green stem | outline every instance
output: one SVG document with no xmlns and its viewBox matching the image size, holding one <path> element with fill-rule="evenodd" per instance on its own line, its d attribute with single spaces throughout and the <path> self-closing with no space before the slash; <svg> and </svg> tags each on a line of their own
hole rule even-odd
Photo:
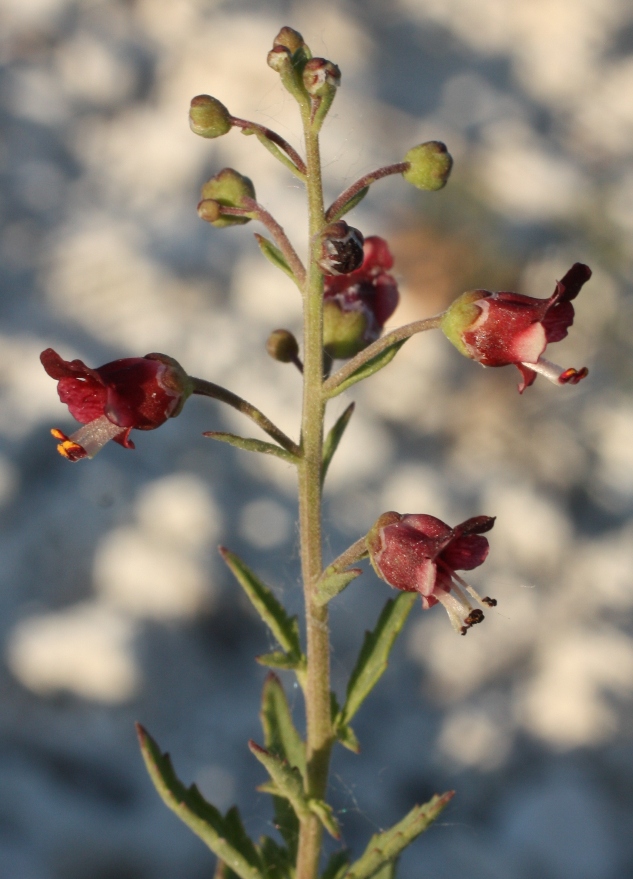
<svg viewBox="0 0 633 879">
<path fill-rule="evenodd" d="M 367 545 L 366 535 L 354 543 L 331 563 L 327 568 L 328 571 L 337 572 L 341 572 L 348 568 L 352 565 L 368 557 L 369 551 Z"/>
<path fill-rule="evenodd" d="M 190 380 L 193 386 L 192 393 L 209 397 L 225 403 L 248 417 L 281 446 L 294 455 L 300 455 L 300 448 L 258 409 L 247 401 L 219 385 L 208 381 L 190 376 Z"/>
<path fill-rule="evenodd" d="M 312 247 L 304 296 L 304 367 L 302 429 L 302 459 L 298 465 L 301 559 L 306 615 L 307 649 L 306 713 L 307 721 L 307 795 L 320 799 L 325 795 L 333 737 L 330 700 L 328 610 L 314 602 L 314 590 L 322 571 L 321 504 L 321 471 L 325 401 L 322 391 L 323 381 L 323 277 L 317 263 L 317 238 L 325 223 L 318 135 L 311 126 L 309 108 L 302 108 L 307 164 L 306 181 L 309 211 L 309 234 Z M 301 818 L 296 873 L 296 879 L 317 879 L 323 827 L 315 815 Z"/>
<path fill-rule="evenodd" d="M 418 333 L 439 327 L 443 313 L 433 317 L 416 321 L 398 328 L 388 333 L 370 345 L 350 360 L 333 375 L 324 382 L 323 391 L 326 399 L 330 397 L 341 383 L 355 373 L 358 369 L 397 342 L 406 340 Z"/>
</svg>

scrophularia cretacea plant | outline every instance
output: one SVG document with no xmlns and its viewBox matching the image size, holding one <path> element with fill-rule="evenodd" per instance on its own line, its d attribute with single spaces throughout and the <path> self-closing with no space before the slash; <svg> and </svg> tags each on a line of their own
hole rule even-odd
<svg viewBox="0 0 633 879">
<path fill-rule="evenodd" d="M 328 401 L 386 366 L 411 336 L 439 327 L 462 354 L 486 366 L 516 365 L 522 374 L 521 393 L 540 373 L 559 385 L 575 384 L 587 375 L 587 369 L 559 368 L 543 357 L 547 345 L 565 338 L 574 316 L 572 302 L 592 272 L 578 262 L 564 276 L 549 299 L 537 299 L 511 292 L 471 291 L 458 296 L 446 312 L 383 332 L 398 306 L 399 296 L 389 244 L 377 235 L 366 235 L 343 220 L 379 180 L 396 174 L 418 189 L 434 193 L 446 185 L 453 163 L 445 145 L 435 140 L 413 146 L 400 161 L 365 174 L 325 207 L 318 135 L 342 80 L 338 66 L 326 58 L 314 58 L 299 32 L 284 26 L 275 39 L 267 62 L 298 105 L 304 138 L 302 154 L 266 125 L 236 117 L 216 98 L 202 94 L 191 100 L 190 123 L 193 133 L 212 140 L 235 129 L 253 136 L 306 188 L 309 229 L 308 259 L 305 265 L 278 221 L 258 202 L 253 181 L 235 169 L 223 168 L 203 185 L 197 214 L 218 230 L 257 221 L 267 233 L 254 235 L 264 257 L 293 280 L 303 300 L 303 346 L 287 328 L 272 329 L 266 345 L 271 358 L 296 367 L 303 383 L 303 399 L 296 439 L 287 435 L 255 406 L 222 386 L 188 375 L 173 358 L 158 354 L 122 359 L 91 369 L 80 360 L 66 361 L 50 348 L 41 354 L 45 370 L 58 383 L 59 397 L 82 427 L 69 436 L 54 428 L 60 454 L 72 461 L 93 457 L 109 440 L 132 450 L 131 430 L 154 430 L 179 413 L 190 394 L 204 395 L 237 409 L 266 434 L 266 440 L 213 430 L 204 435 L 253 453 L 275 455 L 296 467 L 305 624 L 303 632 L 266 584 L 234 553 L 222 546 L 221 555 L 275 639 L 278 648 L 256 659 L 265 666 L 293 672 L 305 698 L 306 735 L 298 732 L 280 680 L 271 670 L 262 694 L 263 746 L 250 741 L 249 748 L 270 776 L 263 789 L 272 795 L 278 837 L 250 841 L 235 807 L 223 815 L 196 790 L 179 782 L 169 759 L 140 724 L 137 730 L 148 772 L 166 804 L 205 841 L 218 858 L 217 879 L 372 879 L 393 879 L 399 854 L 438 816 L 454 794 L 451 790 L 415 807 L 393 827 L 374 835 L 356 860 L 342 847 L 322 865 L 322 830 L 340 839 L 339 823 L 326 799 L 331 752 L 337 742 L 355 752 L 360 748 L 350 722 L 383 673 L 392 646 L 419 594 L 421 610 L 442 603 L 455 630 L 463 635 L 485 618 L 481 607 L 494 608 L 496 600 L 481 596 L 457 571 L 469 571 L 485 563 L 494 518 L 481 514 L 453 527 L 426 513 L 382 513 L 373 527 L 330 564 L 323 564 L 321 495 L 328 468 L 354 411 L 351 403 L 326 434 L 324 422 Z M 386 604 L 374 631 L 367 634 L 341 705 L 330 689 L 329 603 L 363 572 L 355 564 L 368 557 L 378 576 L 400 592 Z"/>
</svg>

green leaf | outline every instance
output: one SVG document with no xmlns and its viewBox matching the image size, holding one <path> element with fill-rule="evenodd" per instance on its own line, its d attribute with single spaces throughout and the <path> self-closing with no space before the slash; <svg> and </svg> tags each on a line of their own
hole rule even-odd
<svg viewBox="0 0 633 879">
<path fill-rule="evenodd" d="M 386 863 L 378 872 L 374 874 L 373 879 L 395 879 L 397 866 L 397 860 L 393 860 Z"/>
<path fill-rule="evenodd" d="M 322 606 L 326 604 L 333 598 L 341 592 L 355 579 L 363 572 L 358 568 L 353 568 L 342 572 L 333 571 L 329 575 L 327 569 L 317 584 L 314 597 L 315 602 L 318 606 Z"/>
<path fill-rule="evenodd" d="M 294 872 L 294 858 L 291 860 L 289 853 L 285 848 L 269 837 L 262 836 L 259 843 L 265 870 L 266 879 L 292 879 Z"/>
<path fill-rule="evenodd" d="M 374 879 L 378 876 L 384 879 L 390 875 L 379 872 L 390 863 L 394 863 L 404 849 L 434 821 L 452 798 L 454 792 L 450 791 L 440 796 L 436 795 L 426 804 L 414 807 L 400 822 L 387 831 L 373 835 L 363 855 L 349 869 L 344 875 L 344 879 Z"/>
<path fill-rule="evenodd" d="M 290 463 L 296 464 L 298 459 L 295 455 L 280 446 L 253 438 L 246 438 L 230 433 L 214 431 L 203 432 L 203 436 L 214 439 L 218 441 L 226 443 L 243 450 L 272 455 L 280 458 Z"/>
<path fill-rule="evenodd" d="M 337 420 L 329 432 L 324 442 L 321 475 L 321 485 L 323 486 L 331 461 L 354 411 L 355 403 L 351 403 Z"/>
<path fill-rule="evenodd" d="M 282 683 L 274 673 L 269 673 L 264 684 L 261 711 L 260 715 L 263 729 L 265 746 L 270 752 L 287 761 L 289 765 L 298 769 L 305 781 L 307 772 L 305 745 L 294 724 Z"/>
<path fill-rule="evenodd" d="M 280 645 L 292 660 L 300 661 L 302 655 L 300 645 L 297 618 L 289 617 L 285 609 L 269 589 L 248 567 L 239 557 L 224 547 L 219 547 L 220 554 L 235 577 L 246 593 L 251 602 Z"/>
<path fill-rule="evenodd" d="M 245 833 L 238 816 L 232 809 L 225 819 L 216 808 L 205 801 L 195 785 L 187 788 L 176 776 L 169 755 L 161 752 L 157 744 L 141 725 L 137 723 L 137 731 L 143 757 L 150 776 L 159 794 L 167 806 L 195 833 L 199 836 L 227 867 L 242 879 L 263 879 L 261 859 L 255 847 Z"/>
<path fill-rule="evenodd" d="M 256 657 L 256 661 L 261 665 L 282 670 L 295 670 L 299 676 L 305 671 L 306 664 L 303 656 L 290 655 L 280 651 L 273 651 L 273 652 L 262 654 Z"/>
<path fill-rule="evenodd" d="M 350 852 L 345 849 L 332 854 L 320 879 L 342 879 L 346 872 L 350 861 Z"/>
<path fill-rule="evenodd" d="M 335 730 L 336 736 L 341 745 L 356 754 L 360 753 L 361 749 L 360 744 L 352 728 L 347 724 L 343 724 L 339 723 Z"/>
<path fill-rule="evenodd" d="M 335 211 L 331 213 L 331 208 L 327 210 L 326 217 L 328 222 L 334 222 L 338 220 L 358 205 L 365 197 L 369 191 L 369 186 L 363 188 Z"/>
<path fill-rule="evenodd" d="M 407 339 L 396 342 L 386 348 L 374 357 L 362 365 L 349 376 L 336 385 L 327 395 L 329 400 L 338 395 L 351 386 L 369 377 L 389 364 L 394 358 Z"/>
<path fill-rule="evenodd" d="M 258 745 L 252 739 L 248 743 L 249 748 L 255 757 L 265 766 L 272 780 L 272 785 L 266 782 L 260 789 L 285 798 L 290 802 L 298 818 L 307 817 L 310 811 L 308 800 L 304 792 L 303 780 L 300 771 L 295 767 L 291 767 L 288 762 Z"/>
<path fill-rule="evenodd" d="M 297 284 L 297 279 L 282 253 L 272 242 L 256 232 L 255 237 L 262 253 L 270 263 L 281 270 L 291 278 Z"/>
<path fill-rule="evenodd" d="M 310 798 L 309 803 L 310 811 L 317 816 L 325 828 L 334 839 L 339 840 L 341 835 L 340 828 L 331 806 L 322 800 L 314 798 Z"/>
<path fill-rule="evenodd" d="M 367 632 L 355 667 L 349 679 L 346 702 L 336 722 L 346 724 L 351 720 L 387 668 L 389 655 L 397 636 L 401 630 L 417 598 L 417 593 L 402 592 L 396 599 L 388 599 L 373 632 Z"/>
</svg>

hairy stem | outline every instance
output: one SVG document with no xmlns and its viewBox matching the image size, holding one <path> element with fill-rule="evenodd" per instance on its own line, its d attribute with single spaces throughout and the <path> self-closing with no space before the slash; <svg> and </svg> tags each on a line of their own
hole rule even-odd
<svg viewBox="0 0 633 879">
<path fill-rule="evenodd" d="M 318 138 L 310 122 L 309 108 L 302 108 L 307 164 L 307 185 L 311 252 L 304 298 L 304 369 L 302 427 L 302 458 L 298 466 L 299 484 L 299 508 L 302 570 L 306 614 L 307 650 L 306 714 L 307 720 L 307 793 L 309 797 L 323 798 L 326 790 L 330 755 L 333 739 L 330 700 L 328 611 L 314 602 L 314 590 L 322 571 L 321 506 L 321 471 L 325 401 L 322 391 L 323 381 L 323 277 L 316 260 L 316 237 L 325 224 L 320 158 Z M 310 815 L 301 819 L 296 874 L 296 879 L 317 879 L 323 827 L 315 815 Z"/>
<path fill-rule="evenodd" d="M 297 456 L 300 454 L 300 448 L 258 409 L 247 401 L 217 384 L 198 378 L 190 377 L 193 387 L 193 393 L 213 398 L 230 406 L 248 417 L 281 446 L 288 451 Z"/>
<path fill-rule="evenodd" d="M 339 195 L 326 212 L 326 218 L 328 223 L 337 218 L 338 211 L 363 189 L 377 181 L 387 176 L 405 172 L 410 166 L 410 162 L 401 162 L 380 168 L 363 176 Z"/>
<path fill-rule="evenodd" d="M 294 148 L 281 136 L 272 130 L 262 125 L 235 117 L 231 117 L 231 123 L 236 127 L 242 129 L 245 133 L 252 132 L 260 135 L 276 145 L 290 158 L 302 176 L 306 175 L 306 166 L 304 161 Z"/>
</svg>

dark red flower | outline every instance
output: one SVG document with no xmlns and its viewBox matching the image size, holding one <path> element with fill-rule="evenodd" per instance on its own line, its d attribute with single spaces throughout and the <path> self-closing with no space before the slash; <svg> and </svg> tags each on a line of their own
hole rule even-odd
<svg viewBox="0 0 633 879">
<path fill-rule="evenodd" d="M 556 286 L 554 293 L 549 299 L 538 299 L 510 292 L 471 291 L 462 295 L 451 305 L 442 318 L 441 327 L 447 337 L 461 353 L 485 366 L 495 367 L 515 364 L 523 376 L 518 390 L 522 392 L 533 383 L 538 372 L 556 384 L 576 384 L 588 374 L 586 366 L 578 370 L 571 368 L 563 369 L 542 356 L 548 344 L 564 339 L 574 319 L 574 309 L 571 303 L 591 276 L 590 267 L 576 262 Z"/>
<path fill-rule="evenodd" d="M 47 349 L 39 356 L 47 374 L 58 381 L 58 393 L 61 401 L 67 405 L 72 416 L 84 426 L 69 437 L 56 428 L 51 431 L 54 437 L 59 440 L 58 451 L 71 461 L 94 457 L 107 441 L 112 440 L 127 448 L 135 448 L 129 436 L 132 429 L 149 430 L 157 428 L 169 418 L 178 415 L 191 391 L 189 378 L 177 362 L 168 356 L 154 353 L 141 358 L 124 358 L 95 369 L 87 367 L 81 360 L 65 361 L 52 349 Z"/>
<path fill-rule="evenodd" d="M 324 292 L 324 348 L 332 358 L 350 358 L 380 337 L 385 323 L 391 316 L 398 305 L 399 295 L 396 281 L 388 271 L 393 265 L 393 258 L 385 240 L 377 236 L 370 236 L 364 240 L 364 257 L 361 267 L 347 274 L 326 277 Z"/>
<path fill-rule="evenodd" d="M 444 606 L 455 630 L 464 635 L 471 626 L 484 620 L 483 612 L 471 605 L 463 590 L 469 593 L 480 605 L 495 606 L 497 601 L 487 597 L 481 598 L 473 587 L 456 574 L 456 570 L 471 570 L 482 564 L 488 555 L 489 547 L 488 540 L 481 535 L 493 527 L 495 519 L 487 516 L 474 517 L 453 528 L 433 516 L 421 514 L 400 514 L 388 511 L 379 518 L 367 535 L 367 545 L 372 564 L 378 576 L 397 589 L 420 593 L 424 609 L 428 609 L 438 602 Z"/>
</svg>

